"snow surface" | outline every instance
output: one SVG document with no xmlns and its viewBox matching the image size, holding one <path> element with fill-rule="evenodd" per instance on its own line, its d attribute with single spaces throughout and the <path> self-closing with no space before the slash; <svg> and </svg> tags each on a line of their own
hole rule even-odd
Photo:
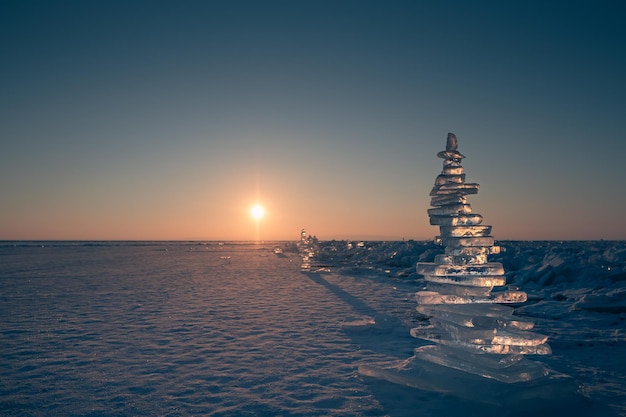
<svg viewBox="0 0 626 417">
<path fill-rule="evenodd" d="M 295 242 L 207 242 L 0 242 L 0 416 L 17 416 L 432 416 L 451 415 L 482 416 L 527 415 L 530 408 L 504 409 L 442 393 L 424 391 L 360 375 L 357 367 L 372 363 L 407 360 L 424 341 L 410 337 L 409 329 L 426 318 L 416 312 L 415 292 L 424 289 L 424 282 L 415 272 L 416 261 L 431 261 L 443 248 L 427 242 L 363 242 L 321 241 L 315 259 L 322 270 L 302 273 Z M 580 388 L 578 401 L 565 403 L 556 398 L 532 414 L 626 416 L 626 242 L 595 241 L 591 242 L 496 242 L 507 250 L 488 259 L 504 264 L 508 283 L 527 292 L 530 300 L 517 308 L 515 314 L 533 319 L 536 331 L 546 335 L 554 354 L 536 359 L 576 380 Z"/>
</svg>

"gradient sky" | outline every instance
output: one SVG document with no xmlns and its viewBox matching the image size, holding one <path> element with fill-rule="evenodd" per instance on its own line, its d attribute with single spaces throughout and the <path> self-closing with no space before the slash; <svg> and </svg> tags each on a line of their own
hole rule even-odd
<svg viewBox="0 0 626 417">
<path fill-rule="evenodd" d="M 435 154 L 444 148 L 448 131 L 457 134 L 468 181 L 481 184 L 480 192 L 469 199 L 475 212 L 482 213 L 497 239 L 626 239 L 626 104 L 626 4 L 621 1 L 281 1 L 89 1 L 1 1 L 0 8 L 0 239 L 154 240 L 158 239 L 249 240 L 298 239 L 301 227 L 322 239 L 431 239 L 439 231 L 428 222 L 429 193 L 443 163 Z M 268 213 L 257 225 L 249 214 L 249 208 L 258 200 Z"/>
</svg>

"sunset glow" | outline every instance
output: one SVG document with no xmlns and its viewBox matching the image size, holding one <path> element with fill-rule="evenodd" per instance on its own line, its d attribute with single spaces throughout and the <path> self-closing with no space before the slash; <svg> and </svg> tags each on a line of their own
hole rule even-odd
<svg viewBox="0 0 626 417">
<path fill-rule="evenodd" d="M 265 209 L 259 204 L 255 204 L 250 210 L 250 214 L 255 220 L 259 220 L 263 218 L 265 215 Z"/>
</svg>

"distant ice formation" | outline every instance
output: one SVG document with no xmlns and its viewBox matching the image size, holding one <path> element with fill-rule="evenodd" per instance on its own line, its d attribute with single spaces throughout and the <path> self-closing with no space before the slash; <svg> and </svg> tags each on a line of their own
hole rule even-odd
<svg viewBox="0 0 626 417">
<path fill-rule="evenodd" d="M 316 253 L 317 243 L 317 238 L 308 235 L 305 229 L 302 229 L 300 235 L 300 240 L 298 243 L 298 251 L 302 257 L 301 272 L 311 272 L 311 262 Z"/>
</svg>

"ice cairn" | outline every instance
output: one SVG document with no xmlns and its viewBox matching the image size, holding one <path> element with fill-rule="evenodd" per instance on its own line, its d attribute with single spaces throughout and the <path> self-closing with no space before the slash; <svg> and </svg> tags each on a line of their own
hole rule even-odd
<svg viewBox="0 0 626 417">
<path fill-rule="evenodd" d="M 495 245 L 490 226 L 482 224 L 482 216 L 471 211 L 467 196 L 478 192 L 479 184 L 465 182 L 465 173 L 460 161 L 465 157 L 458 152 L 456 135 L 449 133 L 445 150 L 436 154 L 443 160 L 443 172 L 437 177 L 431 193 L 430 223 L 440 227 L 440 234 L 435 241 L 445 247 L 445 252 L 435 257 L 434 262 L 419 262 L 416 266 L 417 273 L 424 276 L 426 284 L 425 290 L 416 292 L 417 312 L 428 318 L 423 325 L 410 329 L 410 335 L 428 343 L 414 349 L 414 355 L 406 360 L 374 364 L 359 365 L 359 374 L 424 390 L 444 393 L 473 401 L 501 406 L 519 405 L 529 399 L 550 398 L 575 391 L 568 376 L 548 369 L 544 364 L 528 359 L 527 355 L 546 355 L 551 353 L 546 336 L 531 331 L 535 323 L 514 315 L 514 304 L 526 302 L 526 292 L 506 285 L 503 264 L 488 261 L 488 255 L 499 253 L 500 247 Z"/>
<path fill-rule="evenodd" d="M 311 263 L 312 259 L 315 255 L 317 244 L 317 239 L 307 234 L 306 230 L 302 228 L 300 235 L 300 240 L 298 244 L 298 251 L 302 257 L 301 272 L 311 272 Z"/>
<path fill-rule="evenodd" d="M 410 333 L 413 337 L 436 343 L 416 348 L 415 357 L 451 368 L 508 383 L 533 380 L 547 375 L 547 369 L 543 364 L 526 359 L 525 355 L 544 355 L 552 353 L 550 347 L 546 344 L 547 336 L 530 331 L 533 327 L 533 323 L 513 315 L 514 308 L 505 304 L 524 303 L 527 298 L 526 293 L 506 285 L 505 271 L 501 263 L 489 262 L 488 255 L 500 253 L 500 247 L 495 245 L 491 232 L 492 226 L 482 224 L 483 218 L 480 214 L 473 213 L 466 196 L 478 193 L 479 184 L 465 182 L 465 173 L 460 161 L 465 157 L 457 150 L 458 145 L 456 135 L 448 133 L 446 149 L 436 155 L 443 160 L 443 171 L 436 179 L 430 195 L 432 208 L 428 209 L 430 224 L 439 226 L 440 234 L 434 240 L 445 247 L 445 253 L 436 256 L 433 262 L 419 262 L 416 266 L 417 273 L 425 277 L 426 290 L 415 293 L 418 312 L 429 317 L 430 325 L 412 328 Z"/>
</svg>

